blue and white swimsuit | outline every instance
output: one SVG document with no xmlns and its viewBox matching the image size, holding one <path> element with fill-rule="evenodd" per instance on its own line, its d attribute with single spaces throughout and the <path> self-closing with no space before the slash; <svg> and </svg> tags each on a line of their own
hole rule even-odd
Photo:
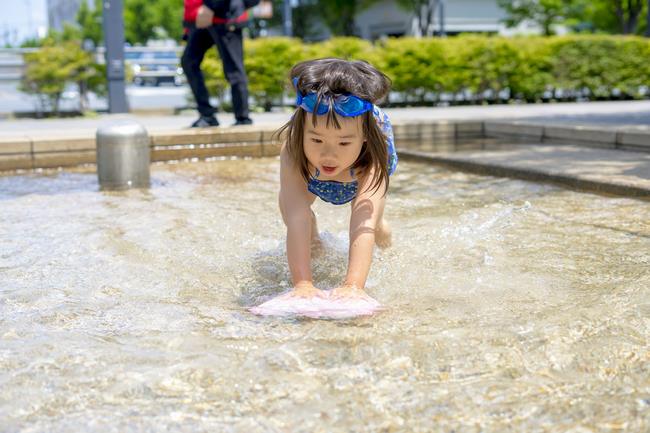
<svg viewBox="0 0 650 433">
<path fill-rule="evenodd" d="M 358 190 L 358 182 L 356 179 L 351 182 L 326 181 L 317 179 L 320 173 L 317 168 L 314 175 L 310 178 L 307 186 L 309 191 L 327 202 L 337 205 L 341 205 L 350 202 L 356 197 Z M 387 141 L 388 161 L 388 174 L 392 175 L 397 168 L 398 158 L 395 147 L 392 126 L 388 117 L 379 107 L 373 104 L 373 115 L 384 135 Z M 350 174 L 354 179 L 354 170 L 350 168 Z"/>
</svg>

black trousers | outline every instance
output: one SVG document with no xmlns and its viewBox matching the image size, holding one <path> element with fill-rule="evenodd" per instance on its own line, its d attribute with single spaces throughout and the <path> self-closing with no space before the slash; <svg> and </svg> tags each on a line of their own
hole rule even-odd
<svg viewBox="0 0 650 433">
<path fill-rule="evenodd" d="M 248 83 L 243 61 L 243 38 L 241 29 L 229 30 L 223 26 L 212 26 L 204 29 L 190 29 L 186 45 L 181 60 L 182 66 L 196 101 L 199 113 L 203 116 L 210 116 L 217 112 L 216 108 L 211 106 L 209 100 L 209 95 L 200 66 L 206 52 L 215 44 L 222 62 L 225 76 L 230 85 L 234 113 L 237 120 L 249 119 L 248 94 Z"/>
</svg>

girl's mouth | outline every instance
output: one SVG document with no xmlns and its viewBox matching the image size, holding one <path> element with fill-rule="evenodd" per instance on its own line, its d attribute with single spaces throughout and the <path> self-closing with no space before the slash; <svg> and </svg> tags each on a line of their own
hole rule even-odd
<svg viewBox="0 0 650 433">
<path fill-rule="evenodd" d="M 337 167 L 326 166 L 322 166 L 323 172 L 327 174 L 331 174 L 335 172 L 336 168 Z"/>
</svg>

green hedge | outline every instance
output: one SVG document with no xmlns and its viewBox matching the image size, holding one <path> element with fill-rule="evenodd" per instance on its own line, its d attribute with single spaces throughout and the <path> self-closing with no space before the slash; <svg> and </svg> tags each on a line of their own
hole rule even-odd
<svg viewBox="0 0 650 433">
<path fill-rule="evenodd" d="M 288 78 L 289 71 L 293 65 L 303 60 L 324 57 L 336 57 L 350 59 L 365 59 L 374 63 L 376 59 L 373 54 L 377 51 L 370 42 L 357 38 L 335 38 L 323 43 L 315 44 L 303 44 L 300 39 L 281 37 L 252 39 L 245 41 L 245 66 L 249 81 L 249 90 L 250 94 L 261 108 L 268 110 L 274 105 L 281 105 L 284 95 L 293 93 Z M 220 61 L 215 54 L 215 50 L 211 50 L 206 56 L 202 66 L 209 91 L 222 101 L 228 86 Z"/>
<path fill-rule="evenodd" d="M 245 63 L 249 77 L 251 94 L 260 105 L 267 109 L 276 104 L 281 104 L 283 95 L 293 93 L 288 80 L 288 73 L 292 65 L 302 60 L 330 56 L 371 61 L 392 79 L 394 92 L 390 103 L 417 104 L 432 104 L 444 99 L 451 102 L 468 103 L 502 102 L 515 99 L 529 102 L 550 99 L 568 100 L 583 99 L 635 99 L 647 97 L 650 84 L 650 40 L 638 37 L 606 36 L 526 37 L 507 38 L 467 35 L 451 38 L 416 39 L 410 38 L 386 39 L 373 45 L 364 40 L 353 38 L 337 38 L 318 44 L 303 44 L 298 39 L 278 38 L 266 38 L 246 41 Z M 209 57 L 206 71 L 211 89 L 221 94 L 228 88 L 216 57 Z"/>
</svg>

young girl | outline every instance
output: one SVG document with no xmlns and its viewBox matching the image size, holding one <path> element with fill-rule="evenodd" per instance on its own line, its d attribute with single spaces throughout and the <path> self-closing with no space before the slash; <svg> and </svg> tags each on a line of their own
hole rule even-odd
<svg viewBox="0 0 650 433">
<path fill-rule="evenodd" d="M 366 62 L 326 58 L 302 62 L 293 67 L 290 75 L 297 93 L 297 108 L 290 120 L 280 131 L 286 133 L 286 141 L 281 150 L 281 184 L 279 196 L 280 211 L 287 228 L 287 255 L 294 288 L 289 296 L 312 298 L 324 296 L 322 292 L 313 286 L 311 268 L 311 245 L 319 241 L 315 216 L 311 210 L 311 205 L 317 197 L 335 205 L 351 204 L 348 270 L 345 280 L 331 292 L 330 298 L 369 298 L 364 289 L 371 263 L 374 244 L 383 247 L 390 246 L 392 232 L 383 217 L 385 201 L 389 180 L 397 165 L 397 156 L 394 145 L 391 125 L 387 116 L 374 104 L 383 99 L 389 90 L 390 79 Z"/>
</svg>

